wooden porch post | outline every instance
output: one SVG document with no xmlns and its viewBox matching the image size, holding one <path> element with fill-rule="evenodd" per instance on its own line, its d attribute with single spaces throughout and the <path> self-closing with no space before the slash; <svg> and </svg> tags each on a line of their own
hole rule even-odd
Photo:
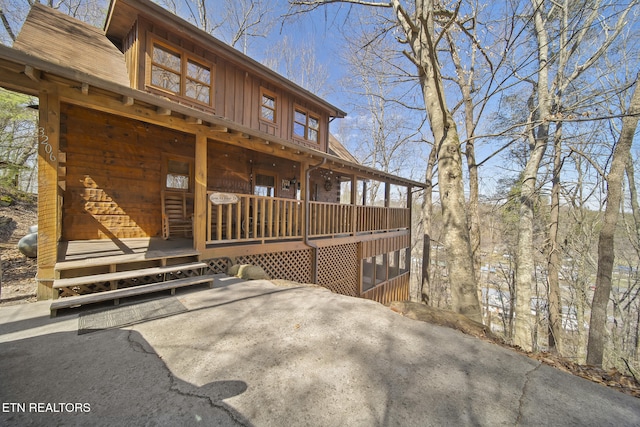
<svg viewBox="0 0 640 427">
<path fill-rule="evenodd" d="M 385 202 L 384 200 L 385 206 L 386 208 L 390 207 L 390 188 L 391 186 L 389 182 L 387 181 L 385 181 Z"/>
<path fill-rule="evenodd" d="M 390 228 L 390 224 L 391 220 L 390 215 L 388 209 L 390 206 L 390 190 L 391 184 L 387 181 L 385 181 L 384 184 L 385 186 L 384 205 L 386 209 L 385 212 L 385 227 L 388 231 Z"/>
<path fill-rule="evenodd" d="M 196 132 L 195 161 L 195 173 L 194 196 L 194 215 L 193 234 L 194 248 L 199 251 L 204 251 L 206 247 L 206 242 L 207 238 L 206 234 L 207 206 L 207 159 L 208 155 L 207 150 L 207 138 L 205 134 L 201 132 Z"/>
<path fill-rule="evenodd" d="M 358 188 L 357 183 L 357 178 L 355 174 L 351 176 L 351 200 L 350 202 L 352 206 L 352 210 L 351 225 L 352 223 L 351 231 L 351 235 L 355 237 L 357 230 L 357 222 L 358 218 L 357 213 L 357 192 Z"/>
<path fill-rule="evenodd" d="M 52 287 L 55 276 L 55 264 L 57 260 L 58 241 L 61 235 L 61 197 L 58 184 L 58 166 L 60 131 L 60 105 L 57 87 L 52 85 L 41 90 L 39 96 L 38 158 L 38 238 L 37 299 L 50 299 L 55 297 Z"/>
<path fill-rule="evenodd" d="M 302 203 L 301 206 L 302 207 L 301 212 L 302 217 L 304 223 L 306 215 L 306 211 L 308 207 L 307 198 L 307 183 L 306 176 L 307 170 L 309 166 L 309 162 L 305 161 L 301 161 L 300 164 L 300 198 Z M 302 228 L 303 236 L 305 232 L 305 224 L 303 223 Z"/>
<path fill-rule="evenodd" d="M 419 286 L 416 286 L 413 295 L 411 291 L 412 287 L 412 278 L 414 274 L 412 267 L 413 262 L 412 251 L 413 234 L 412 219 L 413 214 L 412 203 L 412 186 L 407 186 L 407 207 L 409 210 L 409 238 L 410 246 L 406 250 L 405 258 L 407 261 L 407 268 L 409 272 L 409 297 L 411 301 L 421 301 L 420 291 L 418 290 Z M 418 280 L 421 281 L 421 277 L 418 276 Z"/>
</svg>

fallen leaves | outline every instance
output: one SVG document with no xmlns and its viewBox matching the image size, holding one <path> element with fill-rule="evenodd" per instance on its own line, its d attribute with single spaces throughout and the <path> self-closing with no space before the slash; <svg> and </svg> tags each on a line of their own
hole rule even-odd
<svg viewBox="0 0 640 427">
<path fill-rule="evenodd" d="M 634 377 L 625 375 L 614 368 L 607 370 L 587 365 L 582 365 L 548 352 L 527 352 L 518 347 L 511 346 L 502 339 L 490 332 L 486 326 L 473 321 L 457 313 L 418 303 L 406 302 L 393 302 L 389 304 L 391 310 L 409 318 L 451 328 L 513 350 L 554 368 L 620 391 L 627 394 L 640 398 L 640 384 Z"/>
</svg>

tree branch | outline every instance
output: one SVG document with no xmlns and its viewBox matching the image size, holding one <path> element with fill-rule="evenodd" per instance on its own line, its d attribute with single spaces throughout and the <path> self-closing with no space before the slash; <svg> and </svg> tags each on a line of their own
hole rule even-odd
<svg viewBox="0 0 640 427">
<path fill-rule="evenodd" d="M 362 5 L 367 6 L 382 7 L 386 7 L 388 8 L 392 7 L 391 2 L 378 2 L 372 1 L 372 2 L 361 0 L 313 0 L 305 1 L 293 0 L 288 1 L 291 5 L 308 6 L 316 7 L 328 4 L 341 3 L 346 3 Z"/>
<path fill-rule="evenodd" d="M 569 157 L 573 153 L 575 153 L 579 155 L 594 167 L 594 168 L 601 177 L 606 181 L 607 177 L 605 171 L 601 169 L 599 165 L 589 156 L 587 154 L 580 150 L 572 146 L 569 146 L 570 151 L 568 155 Z"/>
<path fill-rule="evenodd" d="M 0 18 L 2 21 L 4 27 L 12 41 L 16 41 L 16 37 L 13 31 L 5 14 L 4 10 L 0 9 Z"/>
</svg>

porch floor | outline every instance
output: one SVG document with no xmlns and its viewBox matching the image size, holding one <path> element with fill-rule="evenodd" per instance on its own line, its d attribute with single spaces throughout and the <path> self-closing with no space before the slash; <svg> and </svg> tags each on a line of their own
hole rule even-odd
<svg viewBox="0 0 640 427">
<path fill-rule="evenodd" d="M 58 263 L 87 263 L 94 262 L 98 264 L 116 257 L 119 261 L 132 260 L 143 260 L 151 258 L 157 258 L 187 256 L 197 255 L 200 253 L 193 248 L 193 240 L 188 238 L 174 238 L 167 240 L 157 237 L 151 238 L 133 238 L 66 241 L 59 243 L 58 256 Z"/>
</svg>

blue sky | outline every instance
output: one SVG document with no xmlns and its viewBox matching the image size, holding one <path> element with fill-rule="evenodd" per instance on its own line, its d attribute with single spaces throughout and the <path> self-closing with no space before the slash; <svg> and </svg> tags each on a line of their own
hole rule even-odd
<svg viewBox="0 0 640 427">
<path fill-rule="evenodd" d="M 281 18 L 288 10 L 288 3 L 284 0 L 275 0 L 267 3 L 269 7 L 268 15 L 265 20 L 272 20 L 276 23 L 271 27 L 266 37 L 253 38 L 247 47 L 247 54 L 260 62 L 268 58 L 270 50 L 285 38 L 292 44 L 300 43 L 313 48 L 316 58 L 316 66 L 325 69 L 328 75 L 327 84 L 322 87 L 327 91 L 319 94 L 338 107 L 348 113 L 348 117 L 341 120 L 341 127 L 351 129 L 342 132 L 346 145 L 356 153 L 361 142 L 369 136 L 360 134 L 355 125 L 365 123 L 368 119 L 362 109 L 356 108 L 356 104 L 364 99 L 354 95 L 341 84 L 344 77 L 349 73 L 343 55 L 347 50 L 344 39 L 347 32 L 351 37 L 362 24 L 361 14 L 372 10 L 353 5 L 330 5 L 311 12 L 290 17 L 283 22 Z M 484 194 L 490 194 L 499 177 L 505 174 L 514 174 L 518 166 L 511 160 L 506 160 L 505 153 L 491 159 L 481 168 L 481 182 Z M 421 180 L 426 159 L 427 149 L 420 149 L 418 154 L 402 160 L 408 165 L 402 175 Z M 477 161 L 482 161 L 505 142 L 494 138 L 477 141 Z M 498 44 L 501 36 L 500 21 L 485 25 L 495 34 L 482 33 L 483 41 L 489 44 Z M 27 1 L 18 3 L 0 0 L 0 5 L 5 11 L 24 15 L 28 7 Z M 206 3 L 209 9 L 220 13 L 228 2 L 224 0 L 210 0 Z M 487 19 L 497 17 L 502 7 L 491 3 L 485 9 Z M 407 111 L 393 114 L 403 114 L 418 123 L 424 116 L 424 111 Z M 523 101 L 530 91 L 530 86 L 522 85 L 515 94 Z M 459 96 L 455 89 L 450 89 L 447 94 L 450 107 L 454 105 Z M 480 123 L 480 129 L 487 132 L 495 129 L 495 123 L 485 120 Z M 489 116 L 503 109 L 497 100 L 490 105 Z M 410 95 L 419 102 L 421 96 L 419 86 L 414 86 Z M 190 21 L 188 11 L 183 5 L 178 7 L 179 15 Z M 229 40 L 228 34 L 223 29 L 213 34 L 223 40 Z M 377 8 L 375 11 L 392 19 L 391 10 Z M 426 140 L 431 138 L 430 129 L 426 126 L 421 129 Z M 444 55 L 443 69 L 450 73 L 450 64 Z M 97 1 L 105 11 L 108 4 L 106 0 Z M 625 64 L 632 68 L 639 63 L 637 53 L 633 64 Z M 0 30 L 0 36 L 6 44 L 6 34 Z M 411 69 L 412 65 L 406 61 L 401 66 Z M 19 27 L 18 22 L 12 22 L 15 32 Z M 529 3 L 521 1 L 520 6 L 526 8 Z M 460 135 L 464 134 L 460 122 L 458 122 Z M 638 23 L 634 20 L 632 28 L 637 28 Z M 172 4 L 181 4 L 182 0 L 177 0 Z M 469 47 L 461 47 L 462 54 Z M 17 4 L 22 10 L 14 9 Z M 282 67 L 276 70 L 282 72 Z M 240 4 L 241 0 L 233 4 Z"/>
</svg>

